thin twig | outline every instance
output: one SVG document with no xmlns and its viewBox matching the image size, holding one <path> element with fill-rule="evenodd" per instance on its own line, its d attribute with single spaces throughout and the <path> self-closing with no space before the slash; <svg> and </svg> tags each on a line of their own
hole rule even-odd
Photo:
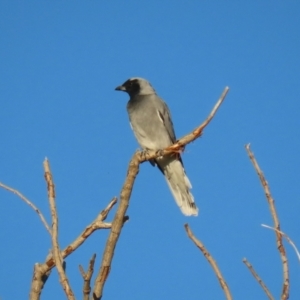
<svg viewBox="0 0 300 300">
<path fill-rule="evenodd" d="M 0 183 L 0 187 L 1 187 L 6 190 L 11 192 L 19 197 L 27 204 L 37 213 L 46 229 L 49 233 L 51 236 L 51 230 L 45 218 L 40 210 L 27 198 L 17 190 L 6 185 L 2 183 Z"/>
<path fill-rule="evenodd" d="M 79 269 L 84 281 L 83 290 L 83 299 L 85 300 L 89 300 L 89 296 L 91 291 L 90 281 L 93 274 L 95 261 L 96 257 L 96 253 L 95 255 L 94 253 L 89 263 L 89 266 L 87 272 L 84 272 L 83 266 L 79 265 Z"/>
<path fill-rule="evenodd" d="M 276 229 L 276 228 L 263 224 L 261 224 L 261 226 L 272 230 L 277 231 L 284 237 L 293 248 L 295 250 L 297 257 L 300 263 L 300 255 L 299 251 L 296 246 L 293 242 L 289 237 L 288 235 L 281 231 Z"/>
<path fill-rule="evenodd" d="M 184 226 L 188 236 L 195 244 L 201 251 L 213 269 L 224 292 L 226 297 L 226 299 L 231 300 L 232 298 L 229 288 L 218 267 L 216 262 L 208 251 L 205 247 L 203 243 L 195 237 L 190 228 L 188 224 L 185 224 Z"/>
<path fill-rule="evenodd" d="M 129 201 L 133 187 L 135 179 L 139 171 L 139 165 L 144 162 L 160 156 L 176 152 L 181 151 L 182 147 L 198 138 L 202 133 L 204 129 L 209 123 L 215 115 L 218 109 L 224 100 L 229 90 L 226 86 L 218 101 L 205 121 L 198 127 L 190 133 L 180 139 L 173 145 L 165 149 L 158 151 L 151 151 L 143 152 L 137 151 L 133 156 L 129 164 L 126 178 L 120 194 L 120 203 L 116 213 L 108 239 L 105 248 L 99 272 L 96 278 L 93 291 L 93 299 L 98 300 L 102 298 L 103 290 L 104 286 L 109 274 L 114 253 L 118 239 L 120 235 L 123 224 L 126 219 L 125 214 L 129 205 Z"/>
<path fill-rule="evenodd" d="M 288 261 L 282 239 L 282 235 L 280 232 L 280 224 L 278 216 L 276 210 L 275 206 L 275 202 L 272 196 L 270 191 L 269 186 L 250 148 L 250 144 L 245 146 L 245 147 L 249 157 L 258 175 L 264 190 L 266 198 L 268 202 L 271 214 L 274 224 L 274 228 L 276 228 L 275 235 L 276 233 L 276 241 L 277 247 L 279 251 L 283 267 L 283 283 L 281 299 L 285 300 L 289 298 L 289 274 Z"/>
<path fill-rule="evenodd" d="M 95 282 L 93 294 L 94 299 L 101 299 L 105 282 L 108 277 L 115 248 L 123 225 L 125 214 L 129 204 L 129 201 L 135 179 L 139 171 L 139 164 L 143 162 L 169 153 L 176 152 L 184 146 L 199 137 L 204 129 L 214 116 L 217 110 L 223 101 L 229 89 L 227 86 L 206 120 L 197 128 L 191 133 L 183 137 L 172 146 L 162 151 L 149 151 L 143 156 L 139 151 L 135 153 L 130 162 L 126 179 L 122 189 L 120 198 L 121 200 L 113 222 L 113 224 L 104 252 L 100 269 Z"/>
<path fill-rule="evenodd" d="M 271 294 L 269 290 L 265 284 L 262 280 L 258 275 L 251 264 L 248 262 L 246 258 L 245 259 L 244 257 L 243 262 L 248 268 L 254 277 L 260 285 L 264 291 L 267 295 L 269 299 L 270 300 L 274 300 L 274 298 Z"/>
<path fill-rule="evenodd" d="M 61 284 L 64 290 L 66 295 L 69 300 L 75 300 L 74 294 L 71 288 L 63 266 L 63 262 L 58 241 L 58 219 L 56 206 L 55 201 L 55 189 L 48 159 L 46 158 L 43 163 L 44 167 L 45 175 L 45 179 L 47 184 L 48 196 L 50 207 L 52 219 L 52 252 L 55 263 L 60 279 Z"/>
</svg>

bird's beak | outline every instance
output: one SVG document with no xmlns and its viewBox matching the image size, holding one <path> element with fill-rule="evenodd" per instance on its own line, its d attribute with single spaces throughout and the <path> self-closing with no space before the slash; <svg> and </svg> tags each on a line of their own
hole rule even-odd
<svg viewBox="0 0 300 300">
<path fill-rule="evenodd" d="M 115 90 L 120 91 L 126 91 L 126 88 L 122 85 L 117 87 L 116 86 Z"/>
</svg>

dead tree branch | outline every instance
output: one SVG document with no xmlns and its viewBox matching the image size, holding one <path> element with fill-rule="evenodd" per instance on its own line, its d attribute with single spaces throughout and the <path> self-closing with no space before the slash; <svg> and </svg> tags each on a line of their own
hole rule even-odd
<svg viewBox="0 0 300 300">
<path fill-rule="evenodd" d="M 51 230 L 45 218 L 40 210 L 27 198 L 21 193 L 15 189 L 8 186 L 0 182 L 0 187 L 1 187 L 6 190 L 11 192 L 19 197 L 27 204 L 37 213 L 41 220 L 43 224 L 51 236 Z"/>
<path fill-rule="evenodd" d="M 45 179 L 47 184 L 48 196 L 50 207 L 52 219 L 52 253 L 53 257 L 60 279 L 61 284 L 65 292 L 68 299 L 71 300 L 75 300 L 74 294 L 71 288 L 63 266 L 63 262 L 58 241 L 58 219 L 55 201 L 55 189 L 48 159 L 46 158 L 44 162 Z"/>
<path fill-rule="evenodd" d="M 165 149 L 157 151 L 150 151 L 142 152 L 141 158 L 140 159 L 140 163 L 153 159 L 159 156 L 162 156 L 168 154 L 179 152 L 181 151 L 183 147 L 192 142 L 201 136 L 202 136 L 203 132 L 205 128 L 211 121 L 215 115 L 217 111 L 225 99 L 225 98 L 229 91 L 229 87 L 226 87 L 222 93 L 220 97 L 210 113 L 204 122 L 190 133 L 186 135 L 179 139 L 176 143 Z"/>
<path fill-rule="evenodd" d="M 41 292 L 51 272 L 51 271 L 49 268 L 47 271 L 47 266 L 38 263 L 34 265 L 34 269 L 29 299 L 32 300 L 39 300 Z"/>
<path fill-rule="evenodd" d="M 82 245 L 91 234 L 95 231 L 99 229 L 110 229 L 112 225 L 111 223 L 107 223 L 103 222 L 106 218 L 109 212 L 116 203 L 118 198 L 114 197 L 105 209 L 99 213 L 99 214 L 93 222 L 87 226 L 81 234 L 70 244 L 63 250 L 61 251 L 61 255 L 63 259 L 65 258 L 75 251 L 78 247 Z M 53 257 L 50 257 L 46 262 L 46 264 L 50 269 L 54 267 L 55 263 Z"/>
<path fill-rule="evenodd" d="M 260 225 L 262 226 L 269 229 L 276 231 L 278 231 L 287 241 L 293 248 L 296 253 L 297 257 L 300 263 L 300 255 L 299 251 L 294 243 L 289 237 L 288 235 L 281 231 L 277 230 L 277 229 L 267 225 L 263 224 Z"/>
<path fill-rule="evenodd" d="M 282 239 L 282 235 L 280 232 L 280 225 L 278 216 L 276 210 L 275 206 L 275 202 L 271 194 L 269 186 L 250 148 L 250 144 L 245 146 L 248 155 L 259 177 L 261 183 L 264 190 L 267 201 L 270 209 L 271 215 L 273 219 L 276 237 L 276 241 L 277 247 L 279 252 L 283 267 L 283 283 L 281 299 L 285 300 L 289 298 L 289 274 L 288 261 Z"/>
<path fill-rule="evenodd" d="M 129 205 L 129 201 L 133 187 L 135 179 L 139 171 L 139 165 L 144 162 L 160 156 L 180 151 L 184 146 L 193 141 L 202 135 L 204 129 L 210 122 L 215 115 L 218 109 L 224 100 L 230 88 L 226 87 L 220 97 L 213 109 L 205 121 L 198 127 L 190 133 L 180 139 L 174 144 L 166 149 L 164 149 L 157 151 L 151 151 L 143 152 L 137 151 L 133 156 L 129 164 L 126 178 L 120 194 L 120 203 L 116 213 L 108 239 L 105 248 L 100 268 L 94 285 L 93 294 L 93 300 L 102 299 L 103 289 L 111 268 L 111 264 L 118 239 L 119 238 L 124 221 L 126 212 Z"/>
<path fill-rule="evenodd" d="M 106 280 L 109 274 L 116 244 L 120 235 L 123 224 L 124 224 L 125 216 L 129 203 L 134 181 L 138 173 L 139 169 L 139 156 L 140 158 L 139 152 L 136 152 L 130 162 L 128 171 L 127 176 L 120 195 L 120 204 L 118 208 L 113 221 L 112 226 L 105 248 L 100 269 L 96 278 L 94 286 L 93 295 L 93 299 L 99 299 L 102 297 L 103 289 Z"/>
<path fill-rule="evenodd" d="M 195 237 L 190 228 L 188 224 L 185 224 L 184 226 L 188 236 L 195 244 L 201 251 L 213 269 L 224 292 L 226 297 L 226 299 L 231 300 L 233 299 L 230 292 L 229 288 L 218 267 L 216 262 L 208 251 L 205 247 L 203 243 Z"/>
<path fill-rule="evenodd" d="M 94 271 L 94 267 L 96 256 L 94 253 L 89 263 L 89 266 L 87 272 L 84 272 L 83 266 L 79 265 L 79 269 L 84 281 L 83 290 L 83 299 L 85 300 L 89 300 L 89 296 L 91 291 L 90 281 Z"/>
<path fill-rule="evenodd" d="M 248 262 L 246 258 L 244 258 L 243 261 L 243 263 L 247 266 L 249 270 L 260 285 L 266 294 L 268 296 L 269 300 L 274 300 L 274 298 L 271 294 L 269 290 L 265 284 L 262 280 L 258 275 L 251 264 Z"/>
<path fill-rule="evenodd" d="M 113 198 L 106 208 L 100 212 L 94 221 L 84 229 L 82 233 L 70 244 L 63 250 L 61 252 L 61 257 L 64 259 L 76 250 L 79 246 L 83 244 L 90 235 L 95 231 L 99 229 L 111 229 L 111 223 L 107 223 L 103 222 L 112 208 L 117 202 L 117 198 Z M 51 254 L 50 257 L 46 259 L 46 262 L 42 264 L 36 264 L 34 273 L 31 285 L 30 298 L 32 300 L 38 300 L 40 296 L 41 291 L 44 285 L 42 281 L 43 277 L 50 273 L 51 269 L 55 266 L 55 262 Z"/>
</svg>

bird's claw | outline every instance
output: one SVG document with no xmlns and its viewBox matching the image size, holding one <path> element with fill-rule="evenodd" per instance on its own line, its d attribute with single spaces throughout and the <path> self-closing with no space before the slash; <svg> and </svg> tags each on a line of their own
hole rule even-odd
<svg viewBox="0 0 300 300">
<path fill-rule="evenodd" d="M 164 151 L 161 149 L 157 150 L 156 151 L 156 155 L 158 155 L 158 158 L 162 157 L 164 155 Z"/>
<path fill-rule="evenodd" d="M 140 156 L 142 160 L 147 160 L 149 155 L 149 150 L 143 150 L 140 152 Z"/>
<path fill-rule="evenodd" d="M 143 150 L 140 152 L 140 156 L 142 160 L 149 160 L 149 158 L 151 150 Z M 160 149 L 155 151 L 155 156 L 156 154 L 159 159 L 161 157 L 164 156 L 164 150 Z"/>
<path fill-rule="evenodd" d="M 181 145 L 174 147 L 174 145 L 172 145 L 166 149 L 167 151 L 172 153 L 173 154 L 182 154 L 184 152 L 185 148 L 185 146 L 181 146 Z"/>
</svg>

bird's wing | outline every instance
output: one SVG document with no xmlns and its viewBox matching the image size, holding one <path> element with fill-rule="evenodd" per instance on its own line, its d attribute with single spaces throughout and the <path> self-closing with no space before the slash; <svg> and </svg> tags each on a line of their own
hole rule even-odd
<svg viewBox="0 0 300 300">
<path fill-rule="evenodd" d="M 172 143 L 175 143 L 176 141 L 176 137 L 173 124 L 171 117 L 170 111 L 166 103 L 162 101 L 162 104 L 157 111 L 159 119 L 163 123 L 167 133 Z M 183 167 L 183 163 L 180 154 L 176 154 L 175 156 L 174 154 L 174 160 L 179 160 Z M 164 173 L 164 171 L 156 160 L 155 161 L 155 162 L 162 173 Z M 153 165 L 153 162 L 150 163 Z"/>
<path fill-rule="evenodd" d="M 169 136 L 172 143 L 174 143 L 176 142 L 176 138 L 173 124 L 170 113 L 169 109 L 166 103 L 162 101 L 162 105 L 157 109 L 157 113 L 160 120 L 163 123 L 166 130 Z"/>
</svg>

